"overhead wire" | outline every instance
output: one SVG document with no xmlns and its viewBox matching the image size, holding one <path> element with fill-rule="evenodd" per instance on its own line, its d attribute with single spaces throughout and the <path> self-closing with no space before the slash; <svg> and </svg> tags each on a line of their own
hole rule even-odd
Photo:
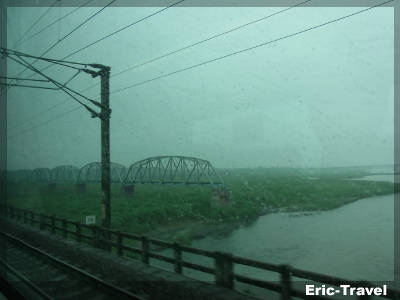
<svg viewBox="0 0 400 300">
<path fill-rule="evenodd" d="M 44 16 L 48 14 L 48 13 L 54 6 L 59 0 L 56 0 L 42 15 L 40 15 L 38 19 L 32 24 L 31 25 L 18 40 L 14 43 L 13 48 L 17 47 L 19 43 L 26 35 L 29 32 L 42 20 Z"/>
<path fill-rule="evenodd" d="M 58 59 L 54 59 L 46 57 L 36 56 L 25 53 L 11 49 L 2 47 L 0 47 L 1 52 L 5 53 L 6 54 L 13 54 L 18 55 L 24 57 L 34 58 L 38 60 L 43 60 L 49 62 L 58 62 L 72 64 L 84 66 L 88 66 L 90 64 L 86 63 L 83 63 L 71 61 L 62 60 Z"/>
<path fill-rule="evenodd" d="M 116 93 L 147 83 L 179 73 L 202 66 L 203 65 L 218 61 L 223 59 L 229 57 L 245 52 L 253 50 L 266 45 L 304 33 L 339 21 L 359 14 L 394 1 L 395 0 L 389 0 L 378 4 L 358 11 L 330 21 L 301 30 L 291 34 L 286 35 L 282 37 L 265 42 L 260 44 L 237 51 L 206 61 L 197 64 L 162 75 L 146 80 L 139 82 L 129 86 L 112 91 L 110 94 Z M 51 119 L 51 121 L 56 120 L 78 109 L 79 108 L 74 109 L 59 115 L 57 118 Z M 42 126 L 48 123 L 50 121 L 46 121 L 43 123 L 38 124 L 35 128 Z M 25 133 L 31 130 L 29 129 L 23 132 Z"/>
<path fill-rule="evenodd" d="M 290 7 L 257 19 L 235 27 L 202 40 L 170 52 L 136 65 L 132 66 L 113 74 L 111 74 L 110 78 L 118 76 L 126 72 L 131 70 L 145 65 L 156 61 L 171 55 L 176 54 L 182 51 L 198 45 L 216 38 L 243 28 L 269 18 L 275 16 L 291 9 L 297 7 L 313 0 L 307 0 L 302 2 L 301 2 Z M 64 101 L 50 107 L 44 110 L 43 112 L 47 112 L 52 109 L 64 104 L 68 101 Z M 88 87 L 81 91 L 85 91 L 94 87 L 100 83 L 96 83 Z M 29 118 L 29 122 L 41 113 L 35 115 L 33 118 Z M 178 2 L 171 5 L 171 6 L 179 4 Z M 159 11 L 151 15 L 153 15 L 162 11 Z M 143 20 L 150 16 L 140 19 Z M 67 56 L 62 59 L 68 58 Z M 140 21 L 136 21 L 137 24 Z M 87 49 L 87 46 L 83 47 Z M 24 124 L 27 122 L 23 122 Z"/>
<path fill-rule="evenodd" d="M 110 94 L 114 94 L 131 88 L 135 87 L 164 78 L 186 71 L 217 61 L 236 55 L 256 49 L 279 41 L 296 36 L 297 35 L 334 23 L 367 11 L 373 8 L 381 6 L 393 1 L 395 0 L 389 0 L 384 2 L 368 8 L 349 14 L 345 16 L 328 21 L 321 24 L 310 27 L 282 37 L 278 38 L 249 47 L 244 49 L 229 53 L 225 55 L 212 59 L 190 66 L 165 74 L 133 84 L 126 87 L 115 90 L 110 92 Z"/>
<path fill-rule="evenodd" d="M 61 59 L 56 61 L 74 63 L 75 62 L 65 61 L 65 59 L 101 41 L 111 36 L 143 21 L 162 12 L 169 8 L 173 6 L 175 6 L 181 3 L 186 0 L 181 0 L 179 1 L 174 3 L 164 8 L 144 17 L 140 19 L 109 34 L 89 44 L 84 47 L 69 54 Z M 24 121 L 22 125 L 34 119 L 42 113 L 47 112 L 57 107 L 66 103 L 67 103 L 67 100 L 63 101 L 56 104 L 52 106 Z M 36 56 L 30 55 L 30 57 L 45 60 L 44 58 Z M 86 91 L 93 87 L 94 86 L 90 86 L 80 91 L 82 92 Z M 53 65 L 51 65 L 40 70 L 43 71 L 47 69 Z M 20 127 L 20 125 L 18 125 L 12 128 Z M 52 62 L 53 62 L 57 60 L 52 60 Z M 11 50 L 9 51 L 13 51 L 15 50 Z"/>
<path fill-rule="evenodd" d="M 42 28 L 38 31 L 31 35 L 27 38 L 20 42 L 18 46 L 20 46 L 24 43 L 36 36 L 38 35 L 55 24 L 59 23 L 62 20 L 71 15 L 80 9 L 88 5 L 89 3 L 95 1 L 93 0 L 89 0 L 80 6 L 76 7 L 76 8 L 55 20 Z"/>
<path fill-rule="evenodd" d="M 313 0 L 306 0 L 290 7 L 284 9 L 255 20 L 246 23 L 232 28 L 226 31 L 219 33 L 207 38 L 188 45 L 175 50 L 171 51 L 159 56 L 154 58 L 132 66 L 125 69 L 117 73 L 113 74 L 113 76 L 117 76 L 133 69 L 135 69 L 154 62 L 169 56 L 180 52 L 201 44 L 222 36 L 254 24 L 272 17 L 302 5 Z"/>
<path fill-rule="evenodd" d="M 40 111 L 29 118 L 9 129 L 14 129 L 22 126 L 37 118 L 37 117 L 54 109 L 69 102 L 68 102 L 66 98 L 64 101 L 60 102 L 57 103 L 51 106 L 44 110 Z M 84 92 L 84 91 L 88 90 L 88 88 L 86 89 L 80 90 L 80 92 Z"/>
<path fill-rule="evenodd" d="M 80 109 L 82 108 L 79 106 L 76 107 L 72 109 L 57 115 L 56 116 L 41 123 L 35 126 L 29 128 L 7 138 L 7 140 L 13 139 L 17 137 L 18 136 L 22 135 L 35 129 L 45 125 L 49 123 L 57 120 L 71 113 Z"/>
<path fill-rule="evenodd" d="M 12 86 L 23 87 L 32 88 L 43 89 L 54 90 L 58 90 L 58 88 L 56 88 L 40 86 L 27 85 L 17 84 L 6 83 L 0 82 L 0 85 L 7 86 Z"/>
<path fill-rule="evenodd" d="M 21 57 L 17 55 L 17 56 L 19 60 L 18 60 L 14 58 L 9 55 L 7 55 L 8 57 L 18 63 L 35 72 L 36 72 L 41 75 L 47 79 L 68 95 L 74 100 L 80 104 L 95 116 L 97 115 L 97 112 L 96 112 L 87 105 L 78 99 L 73 95 L 70 93 L 73 93 L 80 96 L 95 105 L 101 107 L 101 104 L 73 90 L 53 79 L 49 77 L 36 68 L 31 64 L 27 62 Z"/>
<path fill-rule="evenodd" d="M 41 58 L 49 52 L 55 47 L 62 41 L 64 40 L 85 24 L 91 20 L 99 14 L 105 9 L 116 1 L 118 0 L 112 0 L 112 1 L 108 3 L 108 4 L 97 11 L 89 17 L 75 27 L 68 33 L 58 40 L 42 53 L 39 57 Z M 24 73 L 27 69 L 28 68 L 24 68 L 17 76 L 17 77 Z M 38 57 L 32 64 L 35 64 L 39 59 Z"/>
<path fill-rule="evenodd" d="M 126 29 L 143 21 L 164 11 L 169 8 L 177 5 L 187 0 L 181 0 L 168 6 L 142 18 L 131 23 L 125 26 L 106 35 L 70 53 L 62 58 L 60 59 L 62 60 L 66 59 L 90 47 Z M 52 67 L 52 65 L 49 65 L 40 70 L 44 71 Z"/>
<path fill-rule="evenodd" d="M 4 76 L 0 76 L 1 79 L 10 79 L 18 81 L 31 81 L 44 82 L 48 82 L 48 80 L 40 79 L 24 78 L 10 77 Z"/>
<path fill-rule="evenodd" d="M 90 43 L 83 47 L 72 52 L 63 58 L 64 59 L 65 59 L 74 55 L 104 40 L 122 31 L 127 29 L 132 26 L 137 24 L 166 10 L 181 3 L 185 1 L 186 0 L 181 0 L 168 6 L 153 13 L 142 18 L 123 27 L 109 34 L 108 34 L 101 38 L 95 41 Z"/>
</svg>

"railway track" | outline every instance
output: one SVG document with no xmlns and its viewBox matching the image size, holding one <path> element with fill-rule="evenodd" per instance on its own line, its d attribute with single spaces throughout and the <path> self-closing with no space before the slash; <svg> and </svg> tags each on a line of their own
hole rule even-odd
<svg viewBox="0 0 400 300">
<path fill-rule="evenodd" d="M 18 238 L 7 233 L 0 231 L 0 238 L 6 245 L 6 260 L 0 258 L 0 262 L 6 270 L 7 280 L 12 285 L 27 299 L 117 299 L 136 299 L 140 300 L 151 299 L 145 295 L 139 295 L 134 293 L 127 288 L 122 288 L 104 280 L 98 276 L 91 274 L 79 267 L 64 261 L 51 254 L 30 245 Z"/>
</svg>

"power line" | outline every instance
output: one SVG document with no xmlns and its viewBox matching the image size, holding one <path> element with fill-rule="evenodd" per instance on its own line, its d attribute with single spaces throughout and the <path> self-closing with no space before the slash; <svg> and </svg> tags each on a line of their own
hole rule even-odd
<svg viewBox="0 0 400 300">
<path fill-rule="evenodd" d="M 41 56 L 45 55 L 46 54 L 50 51 L 57 45 L 66 38 L 72 34 L 81 27 L 92 19 L 100 13 L 106 8 L 115 2 L 117 0 L 112 0 L 111 2 L 102 8 L 77 26 L 71 31 L 60 39 L 53 45 L 44 52 Z"/>
<path fill-rule="evenodd" d="M 102 108 L 102 105 L 98 102 L 91 99 L 75 91 L 70 88 L 65 84 L 64 85 L 46 75 L 39 70 L 37 69 L 31 64 L 26 61 L 20 56 L 16 54 L 14 54 L 19 59 L 13 58 L 10 54 L 6 54 L 7 57 L 11 59 L 17 63 L 22 65 L 40 75 L 44 77 L 59 88 L 60 89 L 67 94 L 74 100 L 80 104 L 89 111 L 92 115 L 93 116 L 98 116 L 98 113 L 87 105 L 75 97 L 73 94 L 77 95 L 83 98 L 93 104 L 97 106 Z M 71 81 L 77 74 L 70 79 Z"/>
<path fill-rule="evenodd" d="M 14 44 L 13 47 L 14 49 L 18 44 L 26 35 L 37 23 L 41 21 L 41 20 L 54 6 L 59 0 L 57 0 L 40 16 L 39 17 L 25 32 Z"/>
<path fill-rule="evenodd" d="M 160 13 L 165 10 L 182 2 L 186 0 L 181 0 L 169 6 L 144 17 L 124 27 L 117 30 L 112 33 L 105 36 L 85 46 L 84 47 L 69 54 L 60 60 L 57 61 L 61 61 L 68 62 L 65 59 L 91 46 L 121 31 L 139 23 L 140 22 L 145 20 L 155 15 Z M 67 102 L 68 101 L 64 101 L 50 107 L 41 112 L 40 112 L 22 123 L 23 124 L 24 124 L 34 119 L 42 113 L 47 112 Z M 85 91 L 91 88 L 96 85 L 92 85 L 82 90 L 81 91 L 81 92 Z M 43 71 L 51 67 L 53 65 L 50 65 L 40 70 Z M 13 128 L 19 127 L 21 125 L 18 125 Z M 34 57 L 36 58 L 40 58 L 36 56 Z M 116 75 L 112 75 L 111 77 L 115 76 Z M 34 56 L 29 56 L 33 58 Z M 71 63 L 73 62 L 69 62 L 67 63 Z M 307 0 L 310 1 L 312 0 Z"/>
<path fill-rule="evenodd" d="M 169 8 L 173 6 L 175 6 L 185 1 L 186 0 L 181 0 L 168 6 L 151 14 L 144 17 L 138 20 L 119 29 L 111 33 L 106 35 L 99 39 L 88 44 L 84 46 L 79 49 L 75 50 L 62 58 L 61 59 L 63 60 L 68 58 L 104 40 L 126 29 L 143 21 L 164 11 Z M 44 71 L 52 67 L 52 65 L 49 65 L 40 70 Z"/>
<path fill-rule="evenodd" d="M 23 87 L 32 88 L 43 89 L 54 90 L 58 90 L 58 88 L 47 87 L 41 86 L 26 85 L 18 84 L 12 84 L 0 82 L 0 85 L 7 86 L 14 86 Z"/>
<path fill-rule="evenodd" d="M 134 65 L 111 75 L 110 78 L 115 77 L 127 72 L 128 71 L 135 69 L 154 62 L 169 56 L 180 52 L 209 41 L 222 36 L 243 28 L 256 23 L 277 15 L 296 7 L 297 7 L 313 0 L 306 0 L 290 7 L 279 11 L 274 13 L 252 21 L 246 23 L 232 28 L 228 30 L 199 41 L 169 52 L 154 58 L 146 61 L 139 64 Z M 90 88 L 94 87 L 99 84 L 96 83 L 92 85 L 91 84 Z"/>
<path fill-rule="evenodd" d="M 92 113 L 94 113 L 94 111 L 85 104 L 69 93 L 70 92 L 75 94 L 85 99 L 95 105 L 101 107 L 100 103 L 97 102 L 85 96 L 78 92 L 77 92 L 70 88 L 49 77 L 37 69 L 27 62 L 22 58 L 18 56 L 16 57 L 18 57 L 20 61 L 18 61 L 13 58 L 9 56 L 12 59 L 18 63 L 22 64 L 23 65 L 46 78 L 55 85 L 57 86 L 66 93 Z"/>
<path fill-rule="evenodd" d="M 126 29 L 143 21 L 164 11 L 173 6 L 175 6 L 185 1 L 186 0 L 181 0 L 164 8 L 153 13 L 138 20 L 119 29 L 93 42 L 92 42 L 81 48 L 72 52 L 62 59 L 65 59 L 80 52 L 81 51 L 90 47 L 98 43 L 99 42 L 104 40 Z"/>
<path fill-rule="evenodd" d="M 10 129 L 14 129 L 20 127 L 25 124 L 31 121 L 44 113 L 45 113 L 54 109 L 57 107 L 58 107 L 67 103 L 68 103 L 67 99 L 65 99 L 65 100 L 56 104 L 51 106 L 48 108 L 37 113 L 33 115 L 29 118 L 13 127 Z M 81 92 L 81 93 L 89 89 L 87 88 L 79 91 Z"/>
<path fill-rule="evenodd" d="M 393 2 L 393 0 L 389 0 L 371 7 L 367 8 L 345 16 L 302 30 L 264 43 L 259 44 L 255 46 L 240 50 L 223 56 L 219 57 L 194 65 L 169 73 L 150 79 L 122 88 L 114 91 L 109 94 L 117 93 L 127 89 L 135 87 L 153 81 L 173 75 L 188 70 L 216 61 L 238 54 L 258 48 L 278 41 L 298 35 L 327 25 L 353 16 L 364 12 L 377 7 L 382 6 L 388 3 Z M 14 136 L 13 137 L 23 134 L 33 129 L 43 126 L 51 121 L 56 120 L 78 109 L 79 107 L 61 114 L 57 117 L 39 124 L 32 128 L 28 129 L 21 133 Z"/>
<path fill-rule="evenodd" d="M 62 38 L 58 40 L 40 55 L 40 57 L 42 57 L 50 51 L 62 41 L 72 34 L 77 30 L 96 16 L 100 13 L 106 8 L 116 1 L 117 0 L 112 0 L 112 1 L 108 3 L 108 4 L 97 11 L 78 25 L 67 34 L 62 37 Z M 17 76 L 18 77 L 19 76 L 27 70 L 27 68 L 26 68 L 20 72 Z M 36 63 L 39 59 L 36 59 L 32 64 Z M 43 71 L 43 70 L 44 69 L 40 70 Z"/>
<path fill-rule="evenodd" d="M 390 2 L 392 2 L 395 0 L 390 0 L 380 4 L 367 8 L 333 20 L 314 26 L 308 28 L 291 34 L 286 35 L 282 37 L 275 39 L 250 47 L 237 51 L 206 61 L 187 67 L 165 74 L 149 79 L 136 83 L 126 87 L 115 90 L 109 93 L 112 94 L 117 93 L 128 89 L 142 85 L 153 81 L 167 77 L 186 71 L 217 61 L 239 54 L 256 49 L 263 46 L 270 44 L 304 33 L 339 21 L 353 16 L 369 10 L 373 8 L 381 6 Z"/>
<path fill-rule="evenodd" d="M 78 7 L 77 7 L 68 13 L 59 18 L 45 26 L 41 29 L 30 36 L 19 43 L 19 47 L 24 43 L 29 40 L 38 35 L 55 24 L 60 22 L 63 19 L 71 15 L 83 7 L 87 6 L 90 2 L 95 1 L 93 0 L 89 0 L 82 5 Z"/>
<path fill-rule="evenodd" d="M 39 79 L 23 78 L 10 77 L 4 76 L 0 76 L 1 79 L 9 79 L 19 81 L 31 81 L 44 82 L 48 82 L 48 80 Z"/>
<path fill-rule="evenodd" d="M 212 36 L 202 40 L 188 45 L 178 49 L 164 54 L 154 58 L 127 68 L 119 72 L 114 74 L 113 76 L 117 76 L 126 72 L 130 70 L 138 68 L 161 59 L 169 56 L 198 45 L 209 41 L 222 36 L 243 28 L 256 23 L 277 15 L 306 3 L 313 0 L 307 0 L 302 2 L 285 9 L 279 11 L 269 15 L 249 22 L 235 27 L 221 33 Z"/>
<path fill-rule="evenodd" d="M 38 60 L 42 60 L 53 63 L 56 62 L 64 63 L 68 64 L 85 66 L 85 67 L 89 65 L 88 63 L 82 63 L 57 59 L 46 58 L 41 56 L 36 56 L 28 54 L 18 51 L 2 47 L 0 47 L 1 52 L 5 54 L 12 54 L 24 57 L 34 58 Z"/>
<path fill-rule="evenodd" d="M 13 139 L 18 136 L 22 135 L 35 129 L 45 125 L 53 121 L 55 121 L 67 115 L 68 114 L 73 112 L 81 108 L 80 106 L 79 106 L 67 111 L 57 115 L 55 117 L 38 124 L 38 125 L 31 127 L 12 136 L 8 137 L 7 138 L 7 142 L 9 139 Z"/>
</svg>

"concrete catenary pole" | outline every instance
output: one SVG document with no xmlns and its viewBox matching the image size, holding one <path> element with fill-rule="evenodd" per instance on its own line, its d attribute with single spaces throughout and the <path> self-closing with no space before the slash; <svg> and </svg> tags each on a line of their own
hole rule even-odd
<svg viewBox="0 0 400 300">
<path fill-rule="evenodd" d="M 110 187 L 111 183 L 110 172 L 110 121 L 111 111 L 109 103 L 109 89 L 110 67 L 102 66 L 100 73 L 101 79 L 101 104 L 102 106 L 100 115 L 101 117 L 101 159 L 102 167 L 101 171 L 102 179 L 102 190 L 103 194 L 102 203 L 102 226 L 106 228 L 110 228 L 111 224 L 111 196 Z"/>
</svg>

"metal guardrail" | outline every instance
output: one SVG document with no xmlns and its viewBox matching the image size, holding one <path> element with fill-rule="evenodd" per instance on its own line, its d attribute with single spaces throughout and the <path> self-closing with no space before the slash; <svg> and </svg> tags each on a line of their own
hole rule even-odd
<svg viewBox="0 0 400 300">
<path fill-rule="evenodd" d="M 32 226 L 38 226 L 40 230 L 48 230 L 54 234 L 61 234 L 64 238 L 72 237 L 78 242 L 84 242 L 96 247 L 115 253 L 120 256 L 127 254 L 137 254 L 143 263 L 149 265 L 151 258 L 172 264 L 175 273 L 183 274 L 183 267 L 214 275 L 215 285 L 233 289 L 235 281 L 280 293 L 283 300 L 291 299 L 292 295 L 298 298 L 307 299 L 311 296 L 305 296 L 305 291 L 296 290 L 292 287 L 293 277 L 332 286 L 348 285 L 356 287 L 376 287 L 373 283 L 362 281 L 355 281 L 294 268 L 287 265 L 278 265 L 236 256 L 225 252 L 211 251 L 195 248 L 135 234 L 106 229 L 96 225 L 88 225 L 38 213 L 15 207 L 2 205 L 0 210 L 5 216 Z M 235 273 L 233 267 L 237 265 L 247 266 L 277 273 L 281 276 L 279 284 L 257 279 Z M 182 253 L 189 253 L 214 259 L 214 268 L 183 260 Z M 149 250 L 151 245 L 173 250 L 173 258 Z M 400 299 L 400 291 L 387 288 L 387 295 L 375 296 L 391 299 Z M 135 241 L 140 247 L 127 246 L 127 241 Z M 328 299 L 333 297 L 323 296 L 312 296 L 313 299 Z M 368 296 L 360 296 L 360 299 L 368 299 Z"/>
</svg>

